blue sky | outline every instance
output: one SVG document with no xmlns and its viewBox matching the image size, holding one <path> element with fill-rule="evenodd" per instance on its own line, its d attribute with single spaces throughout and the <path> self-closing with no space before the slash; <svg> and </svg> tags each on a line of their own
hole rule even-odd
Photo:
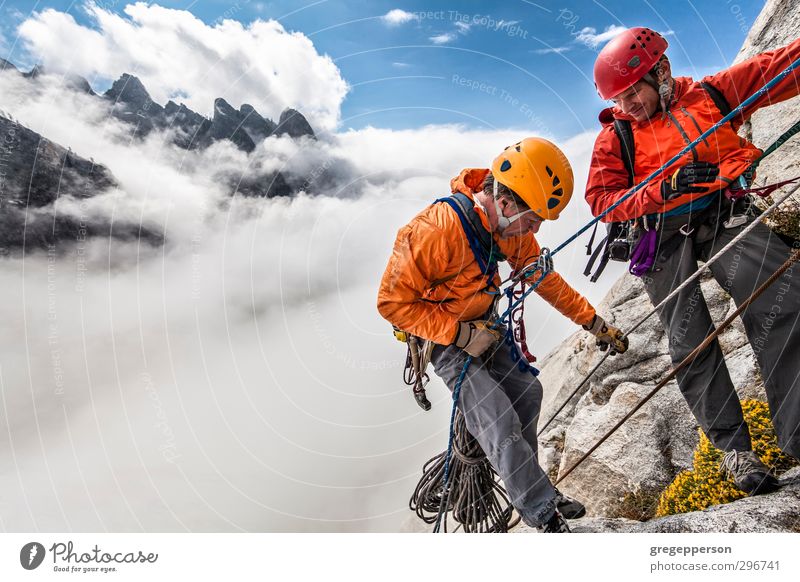
<svg viewBox="0 0 800 582">
<path fill-rule="evenodd" d="M 237 0 L 160 0 L 161 6 L 188 10 L 209 25 L 226 18 L 248 23 L 258 18 L 279 20 L 287 30 L 300 32 L 310 38 L 319 52 L 331 56 L 351 88 L 342 105 L 342 129 L 372 126 L 396 129 L 416 128 L 427 124 L 458 123 L 474 128 L 526 128 L 564 138 L 596 127 L 596 113 L 604 106 L 595 93 L 590 79 L 593 60 L 602 43 L 592 47 L 592 40 L 612 26 L 646 25 L 667 33 L 675 72 L 700 77 L 723 68 L 732 61 L 763 4 L 733 0 L 684 1 L 666 3 L 621 1 L 590 2 L 586 1 L 534 2 L 514 0 L 501 4 L 478 1 L 454 2 L 433 1 L 317 2 Z M 54 0 L 31 2 L 0 0 L 0 20 L 5 41 L 4 54 L 17 63 L 30 63 L 32 59 L 15 40 L 14 26 L 24 17 L 48 7 L 71 13 L 81 24 L 91 25 L 83 10 L 83 1 Z M 126 1 L 96 2 L 107 9 L 121 12 Z M 382 16 L 393 10 L 403 10 L 407 15 L 391 22 Z"/>
</svg>

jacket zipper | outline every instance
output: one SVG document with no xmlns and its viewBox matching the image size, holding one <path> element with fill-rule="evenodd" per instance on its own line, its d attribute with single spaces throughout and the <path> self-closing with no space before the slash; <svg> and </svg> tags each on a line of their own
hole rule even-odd
<svg viewBox="0 0 800 582">
<path fill-rule="evenodd" d="M 686 108 L 682 106 L 681 111 L 691 120 L 698 132 L 698 136 L 702 135 L 703 132 L 700 127 L 698 123 L 694 117 Z M 710 148 L 710 145 L 707 138 L 703 138 L 703 142 L 704 142 L 706 146 Z"/>
<path fill-rule="evenodd" d="M 691 141 L 681 125 L 669 109 L 667 111 L 667 116 L 671 119 L 677 129 L 680 133 L 686 145 L 690 145 Z M 698 162 L 698 157 L 695 148 L 691 148 L 692 155 L 693 161 Z"/>
</svg>

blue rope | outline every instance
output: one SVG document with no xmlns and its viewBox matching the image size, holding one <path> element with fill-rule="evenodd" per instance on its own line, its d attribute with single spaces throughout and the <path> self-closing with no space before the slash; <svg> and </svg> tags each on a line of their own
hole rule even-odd
<svg viewBox="0 0 800 582">
<path fill-rule="evenodd" d="M 451 411 L 448 446 L 444 466 L 442 497 L 439 512 L 434 529 L 434 533 L 439 532 L 442 516 L 447 513 L 446 502 L 449 495 L 448 485 L 450 464 L 453 446 L 455 417 L 462 384 L 473 359 L 473 356 L 468 356 L 457 381 L 453 393 L 453 405 Z"/>
<path fill-rule="evenodd" d="M 450 423 L 448 446 L 445 458 L 444 469 L 442 497 L 439 512 L 433 532 L 435 533 L 439 532 L 441 520 L 446 511 L 446 501 L 449 494 L 449 473 L 453 447 L 455 417 L 461 388 L 467 372 L 473 360 L 473 356 L 468 356 L 455 385 L 453 393 L 453 404 L 451 412 Z M 551 270 L 544 268 L 541 276 L 531 284 L 531 290 L 535 290 Z M 505 313 L 499 321 L 505 320 L 506 314 Z M 510 314 L 512 308 L 510 307 L 506 313 Z"/>
</svg>

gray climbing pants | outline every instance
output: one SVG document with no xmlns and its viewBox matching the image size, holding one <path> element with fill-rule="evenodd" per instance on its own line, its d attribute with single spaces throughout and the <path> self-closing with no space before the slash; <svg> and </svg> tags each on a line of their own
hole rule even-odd
<svg viewBox="0 0 800 582">
<path fill-rule="evenodd" d="M 771 415 L 781 450 L 800 458 L 800 266 L 794 265 L 743 312 L 742 318 L 748 339 L 756 356 L 765 385 Z M 699 424 L 715 446 L 723 450 L 750 450 L 751 442 L 738 397 L 735 391 L 718 342 L 714 340 L 694 361 L 677 375 L 679 387 Z M 679 216 L 666 219 L 660 241 L 666 241 L 673 233 L 680 242 L 676 249 L 674 240 L 670 251 L 659 250 L 654 268 L 643 277 L 645 288 L 653 304 L 658 303 L 699 268 L 697 260 L 706 260 L 731 241 L 746 225 L 726 230 L 717 216 L 726 219 L 730 206 L 727 201 L 722 200 L 710 213 L 710 219 L 686 236 L 677 231 L 679 227 L 687 224 L 689 218 Z M 716 281 L 740 304 L 782 265 L 791 253 L 789 247 L 766 226 L 759 224 L 754 230 L 712 264 L 710 269 Z M 698 282 L 694 282 L 671 301 L 658 313 L 667 332 L 672 363 L 678 364 L 715 329 Z"/>
<path fill-rule="evenodd" d="M 475 437 L 503 482 L 514 506 L 526 524 L 534 528 L 547 522 L 552 516 L 555 509 L 555 491 L 549 479 L 538 464 L 537 423 L 543 395 L 541 383 L 529 372 L 520 370 L 512 360 L 508 346 L 501 342 L 491 357 L 474 358 L 462 384 L 458 405 L 465 418 L 467 429 Z M 442 378 L 452 393 L 468 356 L 464 351 L 454 346 L 436 345 L 432 351 L 431 360 L 437 375 Z"/>
</svg>

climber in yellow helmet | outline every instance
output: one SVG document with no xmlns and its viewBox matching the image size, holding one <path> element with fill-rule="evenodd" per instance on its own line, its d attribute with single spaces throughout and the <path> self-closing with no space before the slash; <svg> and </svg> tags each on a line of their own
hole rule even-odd
<svg viewBox="0 0 800 582">
<path fill-rule="evenodd" d="M 496 328 L 496 299 L 500 280 L 496 262 L 506 260 L 517 273 L 537 260 L 542 252 L 534 236 L 544 220 L 555 220 L 570 201 L 573 189 L 573 173 L 567 158 L 554 144 L 542 138 L 528 138 L 505 149 L 492 163 L 491 169 L 466 169 L 450 182 L 453 195 L 427 207 L 400 230 L 378 293 L 378 311 L 397 328 L 434 344 L 429 358 L 436 372 L 452 391 L 469 355 L 475 358 L 463 381 L 458 404 L 471 434 L 476 438 L 505 485 L 515 507 L 527 524 L 547 532 L 569 532 L 565 519 L 583 516 L 585 509 L 579 502 L 565 497 L 555 489 L 537 462 L 537 423 L 543 392 L 538 378 L 519 367 L 511 351 L 518 348 L 499 341 L 505 330 Z M 621 353 L 629 346 L 620 330 L 605 323 L 588 301 L 564 281 L 559 274 L 551 270 L 535 291 L 556 309 L 595 335 L 599 346 Z"/>
</svg>

